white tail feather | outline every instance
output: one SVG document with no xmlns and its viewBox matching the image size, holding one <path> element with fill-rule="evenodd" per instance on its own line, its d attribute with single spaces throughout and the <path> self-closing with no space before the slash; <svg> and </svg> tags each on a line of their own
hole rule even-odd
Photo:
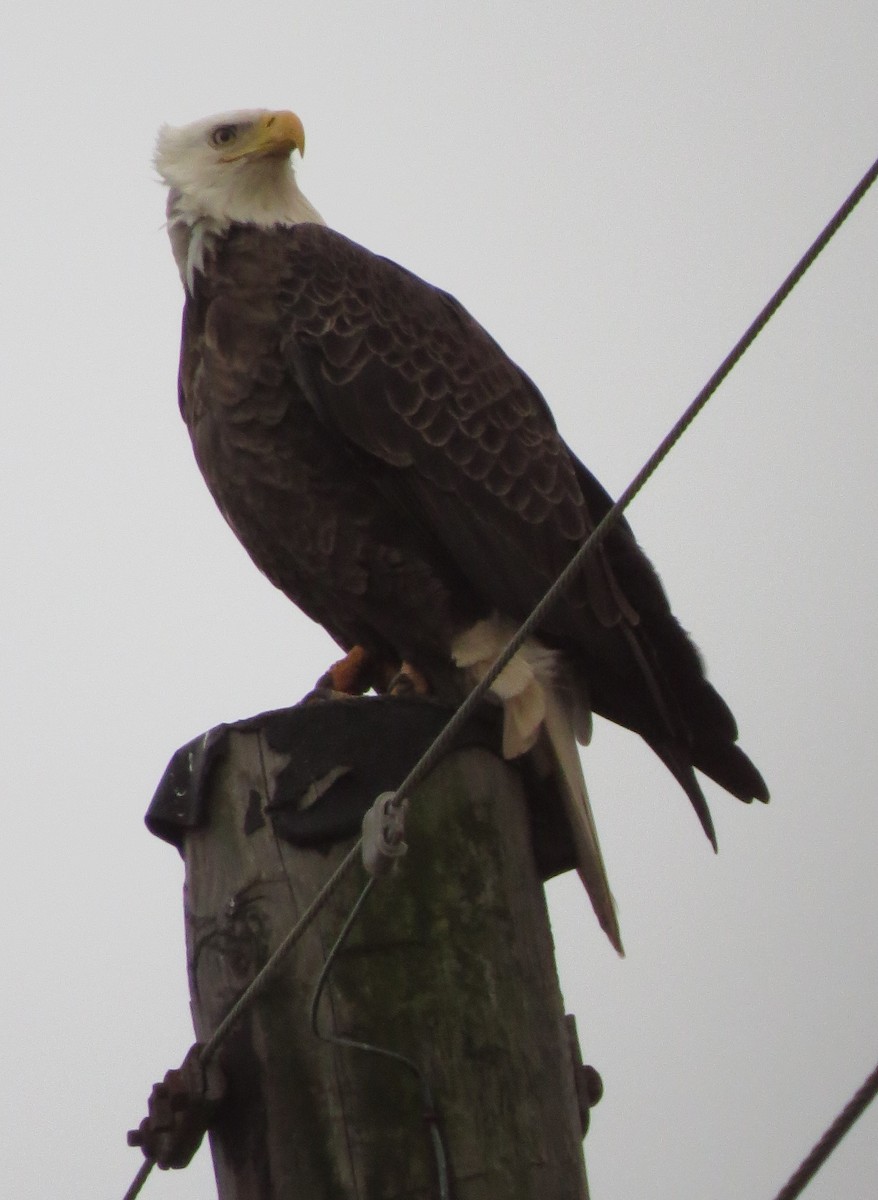
<svg viewBox="0 0 878 1200">
<path fill-rule="evenodd" d="M 504 707 L 503 750 L 505 758 L 515 758 L 535 747 L 543 753 L 538 756 L 549 759 L 549 768 L 562 795 L 574 842 L 578 870 L 599 922 L 619 954 L 624 954 L 613 900 L 606 873 L 577 748 L 577 740 L 587 741 L 590 734 L 590 711 L 583 697 L 566 697 L 559 684 L 560 670 L 559 655 L 534 639 L 528 639 L 490 688 Z M 456 663 L 475 683 L 483 678 L 514 632 L 512 623 L 497 616 L 474 625 L 456 639 L 451 650 Z"/>
<path fill-rule="evenodd" d="M 544 730 L 558 768 L 556 779 L 563 796 L 567 816 L 573 833 L 577 862 L 577 869 L 599 922 L 619 955 L 624 955 L 615 907 L 600 847 L 577 747 L 573 724 L 554 692 L 546 687 Z"/>
</svg>

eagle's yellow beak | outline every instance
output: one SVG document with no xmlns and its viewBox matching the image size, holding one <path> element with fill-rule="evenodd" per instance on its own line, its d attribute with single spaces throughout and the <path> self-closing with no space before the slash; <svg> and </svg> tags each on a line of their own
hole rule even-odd
<svg viewBox="0 0 878 1200">
<path fill-rule="evenodd" d="M 304 128 L 300 119 L 294 112 L 282 110 L 274 112 L 267 112 L 260 117 L 246 135 L 221 161 L 230 162 L 247 157 L 287 157 L 295 148 L 304 156 L 305 140 Z"/>
</svg>

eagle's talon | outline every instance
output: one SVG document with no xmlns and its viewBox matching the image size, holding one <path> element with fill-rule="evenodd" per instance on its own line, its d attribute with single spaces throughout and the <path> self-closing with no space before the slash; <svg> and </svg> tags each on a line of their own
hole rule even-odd
<svg viewBox="0 0 878 1200">
<path fill-rule="evenodd" d="M 322 682 L 328 678 L 325 674 L 314 688 L 303 697 L 300 703 L 306 705 L 329 702 L 344 699 L 350 699 L 352 694 L 335 690 L 329 685 Z"/>
<path fill-rule="evenodd" d="M 431 694 L 431 688 L 423 674 L 410 663 L 403 662 L 395 676 L 390 681 L 387 687 L 388 694 L 399 697 L 404 696 L 427 696 Z"/>
</svg>

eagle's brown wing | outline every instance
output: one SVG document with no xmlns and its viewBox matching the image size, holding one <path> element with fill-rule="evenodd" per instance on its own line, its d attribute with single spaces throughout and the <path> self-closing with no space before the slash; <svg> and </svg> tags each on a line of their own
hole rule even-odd
<svg viewBox="0 0 878 1200">
<path fill-rule="evenodd" d="M 221 356 L 227 407 L 237 413 L 239 439 L 267 445 L 265 431 L 272 426 L 277 453 L 263 469 L 275 477 L 279 494 L 298 485 L 290 476 L 304 460 L 309 466 L 306 502 L 316 530 L 310 588 L 320 588 L 320 552 L 346 538 L 368 539 L 395 521 L 402 544 L 423 547 L 423 555 L 449 583 L 470 590 L 473 605 L 522 619 L 543 594 L 610 504 L 608 495 L 564 445 L 539 390 L 455 300 L 397 266 L 319 225 L 300 225 L 290 229 L 232 228 L 192 302 L 192 338 L 202 337 L 202 354 Z M 711 838 L 710 816 L 692 770 L 693 763 L 743 799 L 768 797 L 763 780 L 734 742 L 738 733 L 731 712 L 705 678 L 697 651 L 672 615 L 658 578 L 623 522 L 584 568 L 581 578 L 538 632 L 562 651 L 583 675 L 594 710 L 641 733 L 681 781 Z M 190 363 L 182 391 L 190 425 L 198 419 L 198 365 Z M 338 490 L 353 491 L 342 528 L 320 512 L 338 512 Z M 344 620 L 335 623 L 323 607 L 317 616 L 344 643 Z M 291 596 L 314 615 L 313 596 Z M 276 582 L 283 572 L 259 561 Z M 351 594 L 366 583 L 351 579 Z M 236 515 L 223 507 L 236 529 Z"/>
</svg>

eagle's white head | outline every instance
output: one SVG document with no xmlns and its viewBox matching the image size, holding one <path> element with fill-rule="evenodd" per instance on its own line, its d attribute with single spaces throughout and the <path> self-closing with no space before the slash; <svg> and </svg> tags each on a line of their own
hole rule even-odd
<svg viewBox="0 0 878 1200">
<path fill-rule="evenodd" d="M 293 150 L 303 154 L 305 141 L 302 122 L 292 111 L 240 110 L 208 118 L 180 127 L 163 126 L 159 132 L 154 159 L 155 167 L 169 190 L 167 209 L 168 227 L 174 254 L 184 284 L 191 290 L 195 271 L 202 268 L 206 246 L 212 238 L 224 232 L 234 221 L 268 227 L 306 222 L 325 223 L 299 190 L 290 160 Z"/>
</svg>

